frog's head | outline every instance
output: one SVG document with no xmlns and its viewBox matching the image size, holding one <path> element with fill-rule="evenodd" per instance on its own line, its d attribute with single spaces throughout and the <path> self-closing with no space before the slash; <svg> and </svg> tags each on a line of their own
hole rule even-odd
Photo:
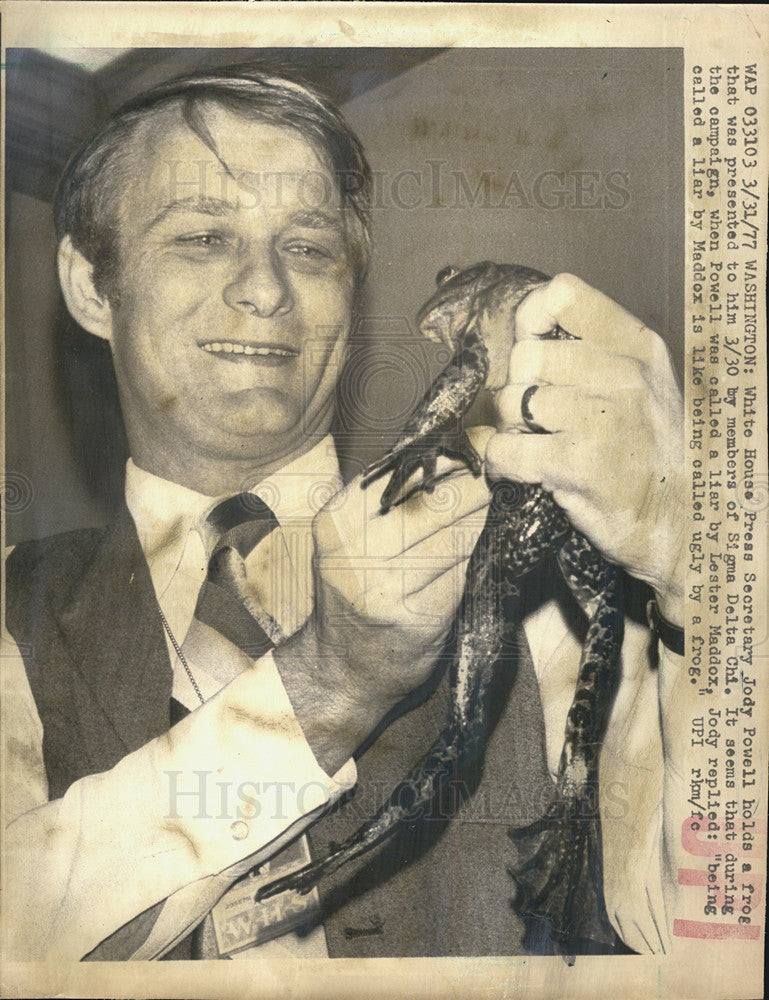
<svg viewBox="0 0 769 1000">
<path fill-rule="evenodd" d="M 453 266 L 444 267 L 437 276 L 438 289 L 417 314 L 417 324 L 420 332 L 431 340 L 448 344 L 453 349 L 460 342 L 470 326 L 482 338 L 489 353 L 490 368 L 487 386 L 492 389 L 503 385 L 507 375 L 507 361 L 515 336 L 514 316 L 518 305 L 529 291 L 549 280 L 548 275 L 524 266 L 501 264 L 485 261 L 462 270 Z"/>
<path fill-rule="evenodd" d="M 454 347 L 465 331 L 476 306 L 478 294 L 495 282 L 499 277 L 499 266 L 491 262 L 481 262 L 463 270 L 450 264 L 439 271 L 436 277 L 437 290 L 417 313 L 417 326 L 422 335 L 436 342 L 442 342 Z"/>
</svg>

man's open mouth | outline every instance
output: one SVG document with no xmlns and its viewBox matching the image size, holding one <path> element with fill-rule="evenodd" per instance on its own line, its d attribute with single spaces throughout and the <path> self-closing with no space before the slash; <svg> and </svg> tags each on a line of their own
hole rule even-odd
<svg viewBox="0 0 769 1000">
<path fill-rule="evenodd" d="M 248 344 L 225 341 L 213 341 L 200 344 L 201 349 L 210 354 L 217 355 L 226 360 L 239 361 L 247 358 L 260 360 L 269 359 L 274 360 L 281 359 L 286 360 L 298 357 L 299 351 L 287 345 L 270 343 Z"/>
</svg>

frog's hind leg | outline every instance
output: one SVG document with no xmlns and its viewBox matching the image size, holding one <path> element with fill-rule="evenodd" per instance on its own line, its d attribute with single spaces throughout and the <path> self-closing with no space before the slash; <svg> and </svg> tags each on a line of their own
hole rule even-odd
<svg viewBox="0 0 769 1000">
<path fill-rule="evenodd" d="M 452 672 L 452 718 L 425 756 L 395 788 L 387 800 L 374 815 L 340 845 L 336 845 L 328 856 L 261 888 L 257 898 L 261 900 L 289 889 L 304 893 L 308 892 L 323 878 L 391 837 L 403 823 L 413 823 L 426 812 L 439 790 L 483 744 L 487 721 L 488 703 L 487 693 L 506 632 L 506 624 L 497 611 L 494 575 L 497 556 L 496 527 L 490 515 L 473 554 L 467 576 L 475 582 L 472 591 L 465 593 Z"/>
<path fill-rule="evenodd" d="M 340 845 L 335 845 L 328 856 L 277 879 L 259 889 L 256 898 L 259 902 L 289 889 L 304 894 L 312 890 L 322 878 L 331 874 L 349 862 L 366 853 L 393 835 L 403 822 L 412 823 L 422 816 L 432 801 L 436 791 L 436 782 L 445 774 L 453 773 L 461 749 L 455 727 L 448 725 L 426 756 L 394 790 L 388 799 L 376 813 Z"/>
<path fill-rule="evenodd" d="M 554 802 L 540 821 L 527 827 L 509 831 L 514 842 L 526 841 L 535 852 L 525 864 L 512 872 L 523 896 L 518 908 L 522 914 L 549 920 L 554 938 L 565 951 L 610 949 L 618 941 L 607 917 L 602 890 L 602 856 L 598 790 L 598 769 L 599 753 L 616 684 L 623 629 L 620 571 L 600 558 L 581 536 L 573 535 L 558 554 L 562 571 L 582 606 L 592 612 L 582 656 L 574 698 L 568 714 Z"/>
</svg>

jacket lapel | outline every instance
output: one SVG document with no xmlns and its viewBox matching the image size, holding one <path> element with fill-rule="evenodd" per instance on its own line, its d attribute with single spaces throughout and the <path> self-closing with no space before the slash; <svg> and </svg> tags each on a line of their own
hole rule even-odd
<svg viewBox="0 0 769 1000">
<path fill-rule="evenodd" d="M 108 529 L 59 617 L 59 625 L 72 656 L 71 662 L 75 683 L 75 707 L 88 754 L 100 769 L 113 766 L 120 758 L 168 730 L 172 672 L 149 571 L 129 511 L 124 507 Z"/>
</svg>

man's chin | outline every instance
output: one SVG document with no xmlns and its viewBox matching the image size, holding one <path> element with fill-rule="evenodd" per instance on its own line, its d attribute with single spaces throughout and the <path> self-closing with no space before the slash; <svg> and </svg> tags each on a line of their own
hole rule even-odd
<svg viewBox="0 0 769 1000">
<path fill-rule="evenodd" d="M 261 436 L 272 437 L 290 434 L 299 429 L 303 419 L 303 410 L 300 402 L 287 393 L 271 388 L 257 388 L 234 396 L 224 404 L 220 403 L 216 408 L 217 414 L 210 422 L 223 439 L 219 444 L 224 444 L 229 437 L 248 439 Z"/>
<path fill-rule="evenodd" d="M 296 394 L 269 388 L 234 394 L 226 400 L 200 399 L 198 411 L 179 431 L 178 440 L 186 442 L 184 446 L 190 460 L 197 453 L 202 460 L 237 464 L 269 462 L 305 450 L 328 433 L 332 420 L 333 402 L 331 398 L 322 406 L 315 405 L 313 400 L 305 410 L 305 400 Z M 167 419 L 164 423 L 166 440 L 173 436 L 172 424 Z"/>
<path fill-rule="evenodd" d="M 310 426 L 300 407 L 286 407 L 279 409 L 273 407 L 268 410 L 255 414 L 241 414 L 238 418 L 217 422 L 214 429 L 206 435 L 206 451 L 219 459 L 230 459 L 237 462 L 252 459 L 259 461 L 289 454 L 301 447 L 308 440 L 324 436 L 329 430 L 325 425 L 317 427 Z"/>
</svg>

